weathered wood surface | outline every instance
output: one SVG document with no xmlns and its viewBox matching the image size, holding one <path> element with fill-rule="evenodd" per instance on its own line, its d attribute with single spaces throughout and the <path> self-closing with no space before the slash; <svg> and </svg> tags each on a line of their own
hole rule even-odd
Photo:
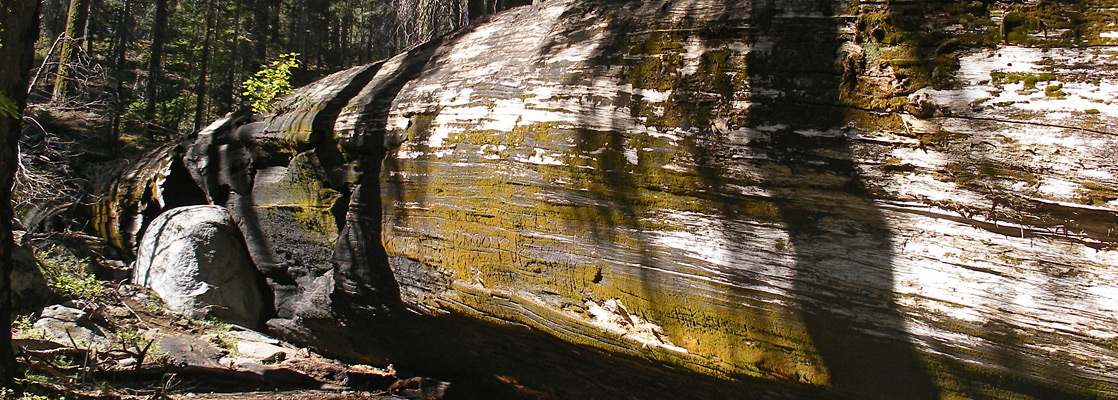
<svg viewBox="0 0 1118 400">
<path fill-rule="evenodd" d="M 579 397 L 702 393 L 766 387 L 777 393 L 893 398 L 1055 396 L 1111 397 L 1118 392 L 1118 193 L 1118 105 L 1118 30 L 1109 22 L 1116 5 L 1100 0 L 1069 4 L 859 3 L 711 1 L 600 2 L 555 0 L 516 9 L 387 61 L 335 74 L 289 97 L 281 113 L 250 123 L 220 120 L 190 142 L 185 164 L 213 203 L 229 205 L 277 295 L 273 330 L 357 359 L 393 361 L 452 374 L 472 369 Z M 669 377 L 714 376 L 701 390 L 671 386 Z M 554 371 L 540 366 L 541 356 L 554 357 Z"/>
</svg>

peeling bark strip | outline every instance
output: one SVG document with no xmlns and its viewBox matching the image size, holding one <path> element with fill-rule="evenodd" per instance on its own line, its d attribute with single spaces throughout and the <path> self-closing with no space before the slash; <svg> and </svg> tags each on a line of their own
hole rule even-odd
<svg viewBox="0 0 1118 400">
<path fill-rule="evenodd" d="M 1116 6 L 1102 0 L 1088 0 L 1075 10 L 1027 5 L 948 2 L 921 4 L 709 0 L 614 3 L 553 0 L 518 8 L 389 60 L 337 73 L 295 92 L 273 116 L 233 116 L 214 123 L 175 152 L 209 202 L 230 207 L 275 295 L 274 332 L 358 361 L 390 361 L 435 374 L 491 376 L 569 397 L 724 397 L 745 391 L 784 397 L 931 398 L 956 397 L 1106 397 L 1118 392 L 1118 232 L 1118 135 L 1118 31 L 1095 16 Z M 136 204 L 158 176 L 175 176 L 174 162 L 152 163 L 118 185 L 113 204 Z M 106 235 L 128 247 L 137 228 L 107 207 Z M 1008 12 L 1024 20 L 1071 20 L 1046 37 L 1022 24 L 1000 24 Z"/>
</svg>

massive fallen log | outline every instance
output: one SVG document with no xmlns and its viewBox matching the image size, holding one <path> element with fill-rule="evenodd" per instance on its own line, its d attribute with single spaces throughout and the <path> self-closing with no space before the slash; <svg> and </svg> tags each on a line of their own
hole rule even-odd
<svg viewBox="0 0 1118 400">
<path fill-rule="evenodd" d="M 1118 33 L 1105 17 L 1115 6 L 1104 0 L 1067 4 L 963 2 L 907 3 L 706 0 L 629 2 L 551 0 L 515 9 L 389 60 L 333 74 L 292 94 L 274 115 L 231 115 L 190 138 L 157 168 L 191 178 L 199 190 L 175 189 L 231 208 L 255 261 L 276 293 L 272 331 L 354 360 L 390 362 L 443 377 L 483 375 L 568 398 L 739 396 L 742 390 L 789 396 L 901 398 L 984 397 L 1106 397 L 1118 392 L 1118 245 L 1117 107 Z M 147 172 L 126 176 L 100 215 L 106 236 L 127 249 L 145 219 L 137 215 L 138 188 L 159 187 L 169 173 Z"/>
</svg>

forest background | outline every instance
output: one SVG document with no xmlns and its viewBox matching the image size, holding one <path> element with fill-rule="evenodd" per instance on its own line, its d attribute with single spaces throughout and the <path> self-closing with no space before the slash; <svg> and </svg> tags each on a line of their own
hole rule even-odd
<svg viewBox="0 0 1118 400">
<path fill-rule="evenodd" d="M 294 69 L 290 82 L 294 88 L 344 68 L 387 58 L 410 47 L 470 24 L 470 20 L 529 1 L 473 0 L 44 0 L 41 7 L 40 30 L 28 103 L 41 111 L 89 113 L 113 149 L 136 144 L 129 141 L 172 137 L 199 129 L 211 120 L 246 104 L 243 83 L 260 69 L 279 59 L 282 54 L 297 53 L 302 68 Z"/>
<path fill-rule="evenodd" d="M 15 215 L 29 232 L 92 232 L 87 208 L 124 167 L 151 149 L 174 142 L 228 113 L 249 107 L 261 113 L 260 98 L 245 93 L 298 87 L 341 69 L 385 59 L 439 36 L 481 22 L 498 11 L 531 3 L 531 0 L 42 0 L 38 12 L 39 32 L 29 69 L 27 107 L 19 112 L 0 97 L 0 115 L 23 121 L 12 201 Z"/>
</svg>

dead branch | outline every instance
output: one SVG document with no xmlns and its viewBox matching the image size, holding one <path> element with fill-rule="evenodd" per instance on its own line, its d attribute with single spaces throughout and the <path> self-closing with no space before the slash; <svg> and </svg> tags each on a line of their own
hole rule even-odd
<svg viewBox="0 0 1118 400">
<path fill-rule="evenodd" d="M 53 43 L 50 49 L 44 58 L 42 63 L 36 72 L 28 88 L 28 93 L 30 93 L 36 85 L 41 73 L 47 65 L 60 41 L 65 37 L 65 33 L 61 33 L 56 39 Z"/>
</svg>

